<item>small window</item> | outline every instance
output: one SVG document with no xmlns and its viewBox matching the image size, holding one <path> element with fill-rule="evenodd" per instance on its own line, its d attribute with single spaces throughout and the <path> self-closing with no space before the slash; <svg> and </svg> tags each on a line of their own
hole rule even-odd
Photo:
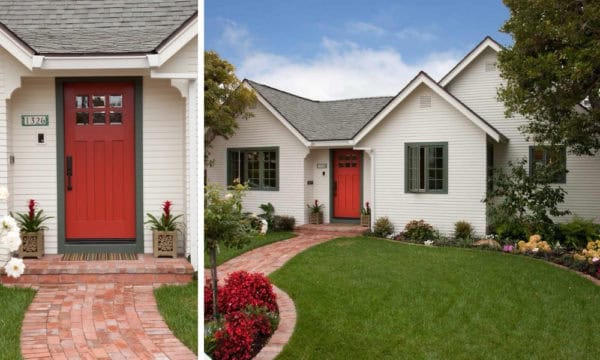
<svg viewBox="0 0 600 360">
<path fill-rule="evenodd" d="M 105 107 L 105 97 L 103 96 L 92 95 L 92 103 L 94 108 L 103 107 Z"/>
<path fill-rule="evenodd" d="M 121 108 L 122 106 L 122 95 L 110 95 L 109 98 L 109 103 L 110 107 L 117 108 Z"/>
<path fill-rule="evenodd" d="M 89 122 L 89 113 L 85 112 L 76 112 L 76 125 L 87 125 Z"/>
<path fill-rule="evenodd" d="M 79 95 L 75 97 L 75 102 L 76 108 L 81 109 L 90 107 L 89 106 L 89 97 L 86 95 Z"/>
<path fill-rule="evenodd" d="M 488 72 L 492 72 L 496 71 L 496 68 L 497 66 L 495 62 L 486 62 L 485 65 L 485 71 Z"/>
<path fill-rule="evenodd" d="M 272 148 L 262 149 L 228 149 L 228 184 L 231 185 L 236 181 L 243 183 L 247 183 L 252 190 L 278 190 L 278 185 L 279 181 L 278 176 L 279 172 L 278 153 L 278 148 Z"/>
<path fill-rule="evenodd" d="M 543 168 L 549 171 L 550 179 L 551 183 L 559 183 L 563 184 L 566 183 L 566 146 L 557 146 L 553 147 L 547 146 L 530 146 L 530 174 L 535 174 L 536 169 Z"/>
<path fill-rule="evenodd" d="M 405 146 L 405 191 L 419 193 L 442 193 L 446 194 L 448 190 L 448 147 L 447 143 L 407 143 Z"/>
<path fill-rule="evenodd" d="M 103 112 L 94 112 L 93 115 L 93 124 L 96 125 L 103 125 L 105 122 L 105 117 L 106 119 L 105 112 L 101 111 Z"/>
<path fill-rule="evenodd" d="M 110 111 L 109 116 L 109 121 L 111 125 L 121 125 L 122 123 L 122 113 L 120 112 Z"/>
</svg>

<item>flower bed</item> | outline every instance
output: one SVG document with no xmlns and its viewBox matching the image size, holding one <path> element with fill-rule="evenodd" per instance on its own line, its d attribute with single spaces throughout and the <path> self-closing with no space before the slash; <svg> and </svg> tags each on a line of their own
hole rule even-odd
<svg viewBox="0 0 600 360">
<path fill-rule="evenodd" d="M 218 288 L 218 295 L 217 299 L 219 315 L 215 317 L 212 311 L 212 290 L 207 279 L 204 287 L 205 331 L 204 339 L 206 352 L 214 359 L 219 360 L 237 359 L 244 360 L 250 359 L 255 356 L 266 343 L 277 327 L 279 320 L 276 298 L 269 280 L 264 275 L 257 273 L 248 273 L 244 271 L 239 271 L 231 274 L 225 281 L 225 285 Z"/>
</svg>

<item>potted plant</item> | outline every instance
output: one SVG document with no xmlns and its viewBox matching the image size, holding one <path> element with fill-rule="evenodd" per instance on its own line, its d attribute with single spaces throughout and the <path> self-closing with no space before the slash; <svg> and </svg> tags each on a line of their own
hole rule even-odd
<svg viewBox="0 0 600 360">
<path fill-rule="evenodd" d="M 307 206 L 310 210 L 310 214 L 309 223 L 312 224 L 322 224 L 323 222 L 323 213 L 322 211 L 325 205 L 323 204 L 319 204 L 319 200 L 315 200 L 313 204 L 307 204 Z"/>
<path fill-rule="evenodd" d="M 180 223 L 176 220 L 183 215 L 172 216 L 171 211 L 172 201 L 166 200 L 162 206 L 162 213 L 160 219 L 149 213 L 146 213 L 149 219 L 144 223 L 150 224 L 150 228 L 153 232 L 153 252 L 155 257 L 166 256 L 177 257 L 177 228 Z"/>
<path fill-rule="evenodd" d="M 36 210 L 37 203 L 34 199 L 30 199 L 28 203 L 28 213 L 17 213 L 15 218 L 20 228 L 21 244 L 19 248 L 19 255 L 21 258 L 30 257 L 41 258 L 44 254 L 44 230 L 48 229 L 43 223 L 52 217 L 43 215 L 43 209 Z"/>
<path fill-rule="evenodd" d="M 370 202 L 366 202 L 364 207 L 361 210 L 360 224 L 364 227 L 370 227 L 371 213 L 371 209 L 369 203 Z"/>
</svg>

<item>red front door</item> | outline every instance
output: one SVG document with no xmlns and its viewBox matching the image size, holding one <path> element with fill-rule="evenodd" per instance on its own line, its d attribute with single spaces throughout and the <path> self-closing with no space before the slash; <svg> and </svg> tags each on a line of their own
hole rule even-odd
<svg viewBox="0 0 600 360">
<path fill-rule="evenodd" d="M 68 83 L 64 85 L 65 157 L 65 180 L 66 240 L 136 239 L 135 210 L 135 157 L 134 134 L 134 88 L 132 83 L 120 82 L 108 82 L 106 83 Z"/>
<path fill-rule="evenodd" d="M 335 150 L 333 154 L 333 177 L 334 181 L 333 186 L 334 199 L 333 210 L 333 217 L 338 218 L 359 218 L 361 202 L 360 197 L 360 189 L 361 183 L 360 179 L 361 171 L 361 152 L 348 149 Z"/>
</svg>

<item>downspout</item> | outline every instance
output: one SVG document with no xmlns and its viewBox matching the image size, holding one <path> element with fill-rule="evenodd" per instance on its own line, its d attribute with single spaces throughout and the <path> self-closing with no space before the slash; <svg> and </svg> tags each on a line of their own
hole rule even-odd
<svg viewBox="0 0 600 360">
<path fill-rule="evenodd" d="M 371 162 L 371 171 L 370 178 L 371 182 L 370 186 L 371 198 L 371 204 L 373 205 L 371 208 L 370 229 L 374 229 L 373 228 L 375 220 L 375 203 L 376 205 L 375 198 L 375 153 L 374 149 L 370 148 L 363 148 L 355 147 L 354 150 L 364 151 L 369 154 Z"/>
</svg>

